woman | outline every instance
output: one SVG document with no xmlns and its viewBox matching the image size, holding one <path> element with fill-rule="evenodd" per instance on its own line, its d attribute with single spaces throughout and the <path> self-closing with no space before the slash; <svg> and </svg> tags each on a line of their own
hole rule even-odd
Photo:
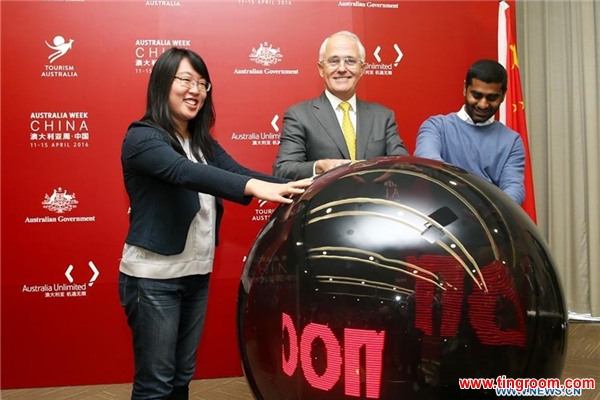
<svg viewBox="0 0 600 400">
<path fill-rule="evenodd" d="M 215 120 L 210 78 L 206 65 L 199 55 L 187 49 L 171 48 L 159 57 L 151 73 L 148 87 L 146 112 L 142 119 L 131 124 L 123 141 L 121 158 L 125 184 L 131 207 L 130 224 L 120 265 L 120 299 L 132 331 L 135 367 L 132 399 L 188 399 L 188 386 L 194 374 L 196 356 L 206 309 L 209 281 L 219 226 L 223 211 L 221 198 L 248 205 L 253 197 L 281 203 L 292 203 L 290 196 L 302 193 L 311 180 L 291 182 L 250 170 L 237 163 L 209 134 Z"/>
</svg>

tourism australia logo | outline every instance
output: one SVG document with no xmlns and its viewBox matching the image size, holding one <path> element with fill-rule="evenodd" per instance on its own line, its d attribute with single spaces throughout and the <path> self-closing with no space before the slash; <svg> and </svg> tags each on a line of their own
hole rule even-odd
<svg viewBox="0 0 600 400">
<path fill-rule="evenodd" d="M 67 39 L 63 36 L 57 35 L 51 41 L 45 40 L 44 42 L 48 50 L 48 57 L 47 55 L 48 64 L 45 64 L 41 74 L 42 77 L 53 78 L 71 78 L 79 76 L 73 65 L 63 64 L 61 62 L 66 55 L 69 54 L 73 47 L 75 40 L 71 38 Z"/>
</svg>

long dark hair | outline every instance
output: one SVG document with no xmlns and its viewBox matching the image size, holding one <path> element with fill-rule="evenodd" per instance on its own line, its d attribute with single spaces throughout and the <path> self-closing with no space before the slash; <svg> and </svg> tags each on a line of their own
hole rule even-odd
<svg viewBox="0 0 600 400">
<path fill-rule="evenodd" d="M 206 65 L 202 58 L 192 50 L 181 48 L 172 47 L 160 56 L 153 67 L 148 84 L 146 110 L 142 121 L 158 126 L 168 133 L 172 146 L 180 153 L 186 155 L 177 138 L 177 130 L 169 106 L 169 96 L 173 81 L 181 60 L 186 58 L 198 74 L 208 82 L 210 82 L 210 76 Z M 203 106 L 198 113 L 188 124 L 192 154 L 200 161 L 199 149 L 206 159 L 212 159 L 214 148 L 214 141 L 210 132 L 215 123 L 216 117 L 212 96 L 212 89 L 207 94 Z"/>
</svg>

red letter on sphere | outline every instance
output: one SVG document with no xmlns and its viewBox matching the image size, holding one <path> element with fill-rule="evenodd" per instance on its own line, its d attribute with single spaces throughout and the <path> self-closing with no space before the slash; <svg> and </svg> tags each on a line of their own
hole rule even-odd
<svg viewBox="0 0 600 400">
<path fill-rule="evenodd" d="M 301 366 L 305 376 L 310 385 L 316 388 L 327 391 L 331 389 L 339 380 L 341 373 L 341 367 L 342 361 L 340 344 L 331 330 L 325 325 L 310 323 L 304 330 L 301 337 L 300 348 Z M 319 337 L 322 339 L 325 345 L 326 353 L 326 369 L 323 375 L 318 375 L 313 367 L 311 354 L 312 346 L 312 342 Z"/>
<path fill-rule="evenodd" d="M 364 345 L 366 356 L 366 366 L 365 366 L 367 398 L 380 398 L 380 390 L 382 367 L 382 357 L 385 335 L 385 331 L 379 332 L 373 330 L 345 329 L 344 333 L 345 355 L 344 359 L 345 363 L 345 394 L 351 396 L 360 397 L 360 350 Z"/>
<path fill-rule="evenodd" d="M 282 367 L 284 372 L 289 376 L 293 375 L 296 369 L 298 360 L 298 342 L 296 329 L 290 316 L 282 312 Z M 285 342 L 284 344 L 285 337 L 284 333 L 287 328 L 289 339 L 289 357 L 290 358 L 286 359 L 285 354 Z"/>
</svg>

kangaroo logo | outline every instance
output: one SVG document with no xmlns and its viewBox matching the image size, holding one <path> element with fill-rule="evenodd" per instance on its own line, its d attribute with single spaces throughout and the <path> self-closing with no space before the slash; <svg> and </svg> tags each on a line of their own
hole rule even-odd
<svg viewBox="0 0 600 400">
<path fill-rule="evenodd" d="M 56 36 L 53 40 L 53 46 L 46 41 L 45 40 L 46 45 L 51 49 L 56 51 L 49 55 L 48 58 L 51 64 L 52 63 L 67 53 L 72 47 L 74 40 L 70 39 L 67 43 L 62 36 Z"/>
</svg>

